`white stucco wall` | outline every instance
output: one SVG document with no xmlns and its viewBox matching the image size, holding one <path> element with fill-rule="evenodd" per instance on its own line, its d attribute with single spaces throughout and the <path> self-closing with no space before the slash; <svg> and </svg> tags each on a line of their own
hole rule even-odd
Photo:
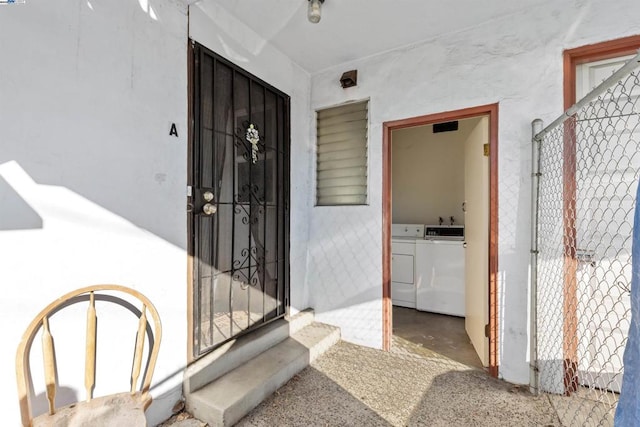
<svg viewBox="0 0 640 427">
<path fill-rule="evenodd" d="M 316 207 L 311 210 L 309 287 L 313 305 L 319 318 L 342 327 L 343 337 L 354 342 L 380 347 L 382 334 L 381 307 L 381 198 L 382 124 L 387 121 L 499 102 L 499 318 L 499 353 L 500 375 L 511 382 L 528 383 L 528 319 L 530 196 L 530 122 L 539 116 L 548 123 L 562 112 L 562 53 L 564 49 L 630 35 L 638 32 L 637 20 L 640 4 L 630 0 L 617 2 L 549 2 L 543 7 L 531 8 L 454 33 L 449 33 L 410 47 L 350 62 L 313 74 L 311 104 L 313 110 L 353 100 L 370 98 L 369 163 L 369 205 L 357 207 Z M 339 77 L 345 70 L 358 69 L 358 86 L 344 90 L 339 85 Z"/>
<path fill-rule="evenodd" d="M 187 34 L 291 96 L 291 310 L 315 307 L 318 319 L 341 326 L 345 339 L 380 348 L 382 337 L 381 294 L 381 162 L 382 122 L 495 102 L 500 102 L 499 147 L 499 197 L 500 373 L 506 380 L 528 382 L 528 356 L 529 144 L 531 119 L 541 117 L 548 122 L 562 111 L 562 49 L 635 34 L 640 3 L 630 0 L 615 2 L 549 2 L 546 8 L 531 9 L 409 47 L 309 74 L 209 0 L 199 2 L 191 8 L 191 27 L 187 30 L 187 8 L 178 0 L 141 0 L 123 3 L 87 0 L 33 1 L 0 9 L 0 263 L 0 324 L 5 325 L 0 353 L 0 408 L 6 425 L 18 424 L 18 407 L 14 379 L 14 353 L 24 328 L 38 311 L 57 296 L 87 284 L 112 282 L 128 285 L 146 294 L 158 307 L 164 326 L 163 345 L 155 375 L 154 404 L 148 413 L 151 425 L 167 417 L 180 392 L 180 369 L 185 366 L 187 350 L 186 278 L 187 80 Z M 370 98 L 369 163 L 369 205 L 356 207 L 312 207 L 314 110 L 348 101 Z M 343 70 L 359 69 L 359 87 L 342 90 L 337 82 Z M 169 136 L 169 124 L 177 123 L 179 138 Z M 74 391 L 82 397 L 81 385 Z"/>
<path fill-rule="evenodd" d="M 115 2 L 64 0 L 55 2 L 36 0 L 2 9 L 0 16 L 0 49 L 3 65 L 0 69 L 0 279 L 4 289 L 0 302 L 0 324 L 5 325 L 0 356 L 0 408 L 6 425 L 18 425 L 19 416 L 14 375 L 15 352 L 22 333 L 33 317 L 53 299 L 73 289 L 95 283 L 118 283 L 135 288 L 153 300 L 162 318 L 164 334 L 152 390 L 155 401 L 147 413 L 150 426 L 166 419 L 181 393 L 181 372 L 187 360 L 187 236 L 186 221 L 187 143 L 187 63 L 188 7 L 178 0 L 140 0 L 136 2 Z M 246 27 L 218 13 L 213 2 L 200 2 L 192 14 L 191 34 L 204 45 L 291 95 L 291 304 L 293 312 L 307 307 L 306 272 L 310 170 L 309 127 L 310 76 Z M 124 384 L 99 373 L 97 393 L 121 390 Z M 82 381 L 62 390 L 57 403 L 84 396 Z M 71 333 L 60 327 L 54 333 L 61 347 Z M 176 123 L 179 137 L 169 136 L 171 123 Z M 77 353 L 77 367 L 84 364 L 82 351 Z M 213 7 L 212 18 L 201 12 Z"/>
<path fill-rule="evenodd" d="M 167 417 L 181 392 L 181 369 L 185 367 L 187 350 L 186 270 L 187 88 L 186 57 L 187 33 L 187 6 L 172 0 L 147 0 L 120 2 L 61 0 L 57 1 L 33 0 L 21 5 L 1 7 L 0 16 L 0 176 L 0 323 L 3 327 L 0 355 L 0 408 L 4 425 L 18 425 L 19 417 L 15 378 L 15 352 L 22 334 L 33 317 L 56 297 L 82 286 L 101 283 L 115 283 L 133 287 L 151 299 L 160 313 L 165 332 L 154 378 L 154 402 L 147 415 L 151 425 Z M 126 390 L 129 382 L 113 375 L 103 375 L 95 391 Z M 84 398 L 83 380 L 60 393 L 58 405 L 73 396 Z M 52 331 L 60 350 L 64 352 L 66 327 Z M 83 373 L 84 358 L 82 351 L 75 353 L 77 372 Z M 111 343 L 99 342 L 99 357 L 104 357 Z M 171 123 L 176 123 L 179 137 L 168 136 Z"/>
</svg>

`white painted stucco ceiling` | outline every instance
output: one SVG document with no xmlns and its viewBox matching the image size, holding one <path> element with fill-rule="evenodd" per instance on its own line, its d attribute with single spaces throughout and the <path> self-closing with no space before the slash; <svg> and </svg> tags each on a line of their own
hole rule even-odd
<svg viewBox="0 0 640 427">
<path fill-rule="evenodd" d="M 295 62 L 311 73 L 339 64 L 460 31 L 514 14 L 521 14 L 524 9 L 539 6 L 551 0 L 491 0 L 487 1 L 469 0 L 444 1 L 440 0 L 326 0 L 322 8 L 322 18 L 319 24 L 312 24 L 306 19 L 308 0 L 206 0 L 215 2 L 236 18 L 251 28 L 261 37 L 270 42 Z"/>
</svg>

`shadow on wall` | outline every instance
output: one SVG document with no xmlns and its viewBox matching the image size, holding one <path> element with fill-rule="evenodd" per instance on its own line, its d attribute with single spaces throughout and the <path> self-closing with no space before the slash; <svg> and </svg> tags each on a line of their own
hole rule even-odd
<svg viewBox="0 0 640 427">
<path fill-rule="evenodd" d="M 0 228 L 0 252 L 4 260 L 12 268 L 0 270 L 0 277 L 12 281 L 14 272 L 29 272 L 20 279 L 32 286 L 49 281 L 52 277 L 81 282 L 92 282 L 97 277 L 104 277 L 99 280 L 120 283 L 142 283 L 146 280 L 160 280 L 172 272 L 171 267 L 160 269 L 140 268 L 140 262 L 131 262 L 140 259 L 140 254 L 146 253 L 165 264 L 164 260 L 179 259 L 185 254 L 181 248 L 82 196 L 64 186 L 45 185 L 35 182 L 18 162 L 0 163 L 0 181 L 5 195 L 0 206 L 0 214 L 3 219 Z M 33 295 L 28 292 L 16 292 L 12 303 L 15 307 L 31 304 Z M 6 229 L 10 226 L 16 229 L 17 225 L 35 227 L 28 230 L 10 231 Z M 39 268 L 29 269 L 35 259 Z M 45 295 L 53 290 L 48 288 Z"/>
<path fill-rule="evenodd" d="M 508 177 L 517 176 L 518 171 L 528 170 L 531 161 L 529 144 L 521 145 L 518 153 L 511 153 L 512 158 L 501 163 L 499 190 L 499 265 L 522 266 L 522 268 L 510 269 L 508 276 L 504 268 L 500 269 L 497 278 L 499 315 L 498 326 L 499 364 L 501 373 L 508 373 L 508 377 L 515 382 L 528 383 L 529 346 L 527 332 L 529 328 L 528 310 L 529 282 L 530 231 L 530 187 L 527 181 L 515 180 Z M 525 122 L 522 126 L 524 135 Z"/>
<path fill-rule="evenodd" d="M 39 214 L 27 203 L 5 179 L 0 174 L 0 207 L 0 231 L 15 230 L 42 229 L 43 225 L 43 221 Z"/>
<path fill-rule="evenodd" d="M 109 232 L 128 236 L 143 233 L 138 227 L 125 219 L 79 195 L 65 187 L 39 184 L 23 169 L 22 165 L 14 161 L 0 163 L 0 218 L 0 231 L 9 230 L 42 229 L 44 225 L 43 217 L 49 221 L 52 228 L 58 228 L 65 223 L 68 227 L 87 228 L 102 232 Z"/>
<path fill-rule="evenodd" d="M 185 5 L 167 0 L 142 0 L 124 3 L 62 0 L 56 3 L 46 2 L 3 10 L 0 20 L 0 34 L 23 40 L 23 45 L 3 47 L 3 60 L 16 65 L 3 74 L 3 100 L 0 111 L 3 135 L 0 165 L 15 161 L 39 185 L 66 188 L 181 249 L 186 249 L 187 112 L 186 67 L 186 46 L 187 22 Z M 12 199 L 12 211 L 7 211 L 3 203 L 0 230 L 32 227 L 34 216 L 22 218 L 25 208 Z M 84 215 L 77 207 L 67 206 L 69 212 Z M 169 134 L 173 122 L 177 127 L 177 135 Z"/>
</svg>

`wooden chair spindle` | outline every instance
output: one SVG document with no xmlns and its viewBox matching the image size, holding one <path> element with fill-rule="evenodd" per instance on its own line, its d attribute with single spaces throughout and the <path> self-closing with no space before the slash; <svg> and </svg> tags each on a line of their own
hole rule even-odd
<svg viewBox="0 0 640 427">
<path fill-rule="evenodd" d="M 49 329 L 48 317 L 47 319 L 46 315 L 43 319 L 42 344 L 46 393 L 49 409 L 49 414 L 51 415 L 55 414 L 56 377 L 55 370 L 55 360 L 53 342 L 53 338 Z"/>
<path fill-rule="evenodd" d="M 94 293 L 91 291 L 89 306 L 87 312 L 86 346 L 85 361 L 85 377 L 86 399 L 88 403 L 93 397 L 93 390 L 95 383 L 96 344 L 96 330 L 97 318 L 96 314 Z"/>
<path fill-rule="evenodd" d="M 84 287 L 64 294 L 46 306 L 30 323 L 24 333 L 16 351 L 16 375 L 22 427 L 65 425 L 91 426 L 96 424 L 114 426 L 147 426 L 145 412 L 153 400 L 149 391 L 162 337 L 162 327 L 156 308 L 145 296 L 133 289 L 113 284 L 103 284 Z M 100 307 L 110 302 L 126 309 L 134 316 L 127 318 L 127 326 L 134 327 L 136 315 L 138 319 L 131 373 L 130 391 L 123 385 L 119 392 L 94 397 L 97 379 L 98 350 L 97 345 L 97 299 L 101 300 Z M 56 397 L 58 385 L 57 362 L 65 364 L 75 361 L 70 351 L 62 351 L 56 348 L 50 325 L 50 318 L 60 310 L 77 303 L 87 301 L 89 295 L 86 314 L 84 383 L 87 398 L 56 407 Z M 37 383 L 38 389 L 34 388 L 30 363 L 32 346 L 39 338 L 41 342 L 45 396 L 48 404 L 48 411 L 36 410 L 37 414 L 33 414 L 30 398 L 40 392 L 41 382 Z M 74 339 L 75 327 L 66 332 L 60 323 L 54 322 L 57 328 L 68 334 L 58 345 L 65 345 L 67 339 Z M 131 353 L 131 344 L 118 342 L 113 344 L 123 345 L 121 350 Z M 109 297 L 112 292 L 126 294 L 125 299 L 119 296 Z M 150 346 L 145 355 L 145 343 L 147 332 Z M 110 321 L 112 313 L 108 310 L 103 320 Z M 77 377 L 73 376 L 73 387 L 82 386 L 76 382 Z M 132 297 L 138 300 L 139 304 L 129 302 Z M 108 292 L 104 298 L 100 296 L 102 292 Z M 141 312 L 135 308 L 141 304 Z M 121 380 L 126 383 L 126 375 Z M 80 350 L 73 345 L 73 350 Z M 66 374 L 63 382 L 67 381 Z"/>
<path fill-rule="evenodd" d="M 138 380 L 141 370 L 144 345 L 145 333 L 147 322 L 146 309 L 146 305 L 143 305 L 136 338 L 135 354 L 131 382 L 131 394 L 135 393 L 137 386 Z"/>
</svg>

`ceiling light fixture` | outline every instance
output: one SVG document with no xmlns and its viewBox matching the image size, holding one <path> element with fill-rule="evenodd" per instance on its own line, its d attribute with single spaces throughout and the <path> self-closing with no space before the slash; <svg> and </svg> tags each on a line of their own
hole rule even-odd
<svg viewBox="0 0 640 427">
<path fill-rule="evenodd" d="M 321 6 L 324 0 L 308 0 L 308 20 L 312 23 L 318 23 L 321 18 Z"/>
</svg>

